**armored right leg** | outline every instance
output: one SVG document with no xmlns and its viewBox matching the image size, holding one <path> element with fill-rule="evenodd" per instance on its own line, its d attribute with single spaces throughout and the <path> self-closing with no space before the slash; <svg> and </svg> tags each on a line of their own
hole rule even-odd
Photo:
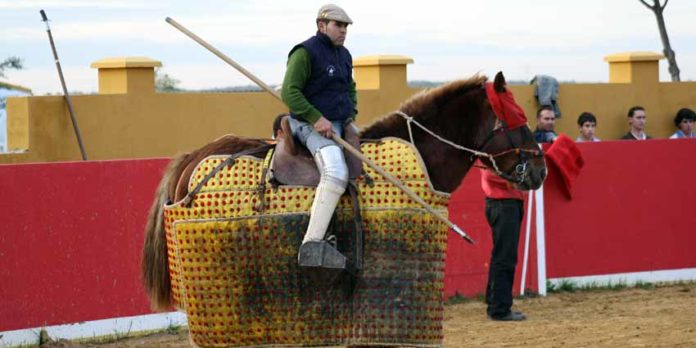
<svg viewBox="0 0 696 348">
<path fill-rule="evenodd" d="M 319 241 L 323 239 L 338 202 L 345 191 L 348 180 L 348 172 L 342 151 L 338 146 L 333 145 L 322 148 L 318 150 L 314 157 L 321 174 L 310 213 L 310 220 L 308 228 L 303 240 L 303 244 L 310 241 Z"/>
<path fill-rule="evenodd" d="M 348 170 L 342 150 L 333 140 L 323 137 L 313 129 L 312 125 L 295 119 L 290 119 L 290 125 L 293 133 L 308 149 L 314 156 L 320 175 L 320 181 L 317 188 L 310 213 L 310 221 L 298 254 L 298 262 L 300 266 L 313 267 L 345 268 L 346 258 L 335 247 L 324 240 L 325 234 L 339 200 L 346 188 L 348 180 Z M 336 133 L 342 135 L 342 122 L 334 122 L 333 126 Z"/>
<path fill-rule="evenodd" d="M 345 268 L 346 258 L 335 247 L 324 240 L 325 234 L 339 200 L 346 188 L 348 179 L 348 171 L 342 151 L 337 145 L 329 145 L 318 150 L 315 154 L 315 160 L 320 171 L 321 177 L 314 199 L 310 213 L 309 225 L 298 254 L 298 261 L 300 266 L 338 268 Z"/>
</svg>

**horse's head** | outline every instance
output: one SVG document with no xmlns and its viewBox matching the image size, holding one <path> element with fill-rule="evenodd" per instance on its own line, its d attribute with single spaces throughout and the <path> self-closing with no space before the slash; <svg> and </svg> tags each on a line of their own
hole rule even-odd
<svg viewBox="0 0 696 348">
<path fill-rule="evenodd" d="M 398 137 L 414 144 L 422 157 L 435 190 L 453 192 L 460 184 L 477 157 L 500 176 L 514 183 L 521 191 L 540 187 L 546 175 L 546 168 L 541 149 L 534 141 L 523 111 L 514 101 L 511 93 L 506 89 L 504 76 L 500 72 L 493 83 L 487 83 L 486 76 L 476 75 L 469 79 L 455 81 L 418 93 L 402 104 L 399 110 L 378 120 L 363 130 L 360 135 L 365 139 L 379 139 L 385 137 Z"/>
<path fill-rule="evenodd" d="M 503 75 L 500 71 L 495 77 L 493 84 L 487 87 L 489 102 L 493 111 L 499 117 L 491 134 L 482 144 L 480 150 L 490 155 L 487 157 L 481 157 L 481 161 L 500 176 L 512 183 L 520 190 L 538 189 L 542 184 L 547 174 L 546 165 L 541 147 L 535 142 L 531 131 L 527 125 L 522 109 L 515 103 L 506 87 L 506 83 Z"/>
</svg>

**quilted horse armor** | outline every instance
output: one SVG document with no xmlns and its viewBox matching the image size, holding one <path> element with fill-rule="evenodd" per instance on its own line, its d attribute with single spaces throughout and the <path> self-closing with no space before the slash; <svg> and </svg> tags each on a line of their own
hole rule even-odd
<svg viewBox="0 0 696 348">
<path fill-rule="evenodd" d="M 364 236 L 364 268 L 356 274 L 343 271 L 327 281 L 297 266 L 297 252 L 308 222 L 314 187 L 281 185 L 276 189 L 262 180 L 262 171 L 269 161 L 243 155 L 208 179 L 188 205 L 178 202 L 166 206 L 164 212 L 173 301 L 187 314 L 192 343 L 201 347 L 241 346 L 370 345 L 404 345 L 420 347 L 439 347 L 442 343 L 444 261 L 448 228 L 370 168 L 365 169 L 375 183 L 370 187 L 362 178 L 358 180 Z M 379 142 L 362 144 L 362 152 L 400 180 L 441 213 L 446 214 L 449 195 L 434 190 L 419 154 L 410 144 L 395 138 L 386 138 Z M 338 249 L 345 255 L 353 255 L 355 249 L 353 213 L 349 198 L 344 196 L 339 203 L 331 231 L 338 239 Z M 197 186 L 211 170 L 225 160 L 227 156 L 212 156 L 199 163 L 189 182 L 189 190 Z"/>
</svg>

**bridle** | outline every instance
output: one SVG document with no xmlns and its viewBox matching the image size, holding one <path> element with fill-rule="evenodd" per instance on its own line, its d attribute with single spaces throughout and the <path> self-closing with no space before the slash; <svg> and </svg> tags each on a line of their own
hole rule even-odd
<svg viewBox="0 0 696 348">
<path fill-rule="evenodd" d="M 492 158 L 503 156 L 513 153 L 517 156 L 517 162 L 514 167 L 513 175 L 503 172 L 496 168 L 496 174 L 509 181 L 520 184 L 526 180 L 528 174 L 527 169 L 530 159 L 543 157 L 543 151 L 540 146 L 538 150 L 529 149 L 525 149 L 516 144 L 510 134 L 513 132 L 520 132 L 520 137 L 523 141 L 528 140 L 528 132 L 523 131 L 523 125 L 512 129 L 508 128 L 502 121 L 498 120 L 495 128 L 482 144 L 481 149 L 485 149 L 489 143 L 498 137 L 505 135 L 510 146 L 509 149 L 491 155 Z"/>
<path fill-rule="evenodd" d="M 438 135 L 418 122 L 417 120 L 401 111 L 394 112 L 406 120 L 409 135 L 411 144 L 415 145 L 411 124 L 414 124 L 424 131 L 440 141 L 452 147 L 472 154 L 472 161 L 477 158 L 482 159 L 486 159 L 491 163 L 491 167 L 497 175 L 513 183 L 521 183 L 525 181 L 528 175 L 527 170 L 529 160 L 538 157 L 543 157 L 543 152 L 540 147 L 538 150 L 524 149 L 516 145 L 509 133 L 519 131 L 522 127 L 511 129 L 507 128 L 502 121 L 498 120 L 495 128 L 488 136 L 480 148 L 483 149 L 492 141 L 503 134 L 507 137 L 508 141 L 511 146 L 509 149 L 493 154 L 469 148 L 455 143 Z M 513 175 L 501 171 L 495 159 L 512 153 L 518 155 L 518 160 L 514 168 Z M 524 139 L 525 133 L 521 133 Z"/>
</svg>

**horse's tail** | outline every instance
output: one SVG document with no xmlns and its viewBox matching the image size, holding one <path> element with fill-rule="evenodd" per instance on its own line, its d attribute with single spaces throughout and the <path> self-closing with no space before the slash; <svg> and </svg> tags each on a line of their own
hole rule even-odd
<svg viewBox="0 0 696 348">
<path fill-rule="evenodd" d="M 142 254 L 141 274 L 144 286 L 151 301 L 151 305 L 154 310 L 168 310 L 172 307 L 171 286 L 168 263 L 166 237 L 164 227 L 163 209 L 169 198 L 168 190 L 173 180 L 177 180 L 178 167 L 185 159 L 187 155 L 182 155 L 173 159 L 167 167 L 156 191 L 155 198 L 150 210 L 145 231 L 145 239 Z"/>
</svg>

